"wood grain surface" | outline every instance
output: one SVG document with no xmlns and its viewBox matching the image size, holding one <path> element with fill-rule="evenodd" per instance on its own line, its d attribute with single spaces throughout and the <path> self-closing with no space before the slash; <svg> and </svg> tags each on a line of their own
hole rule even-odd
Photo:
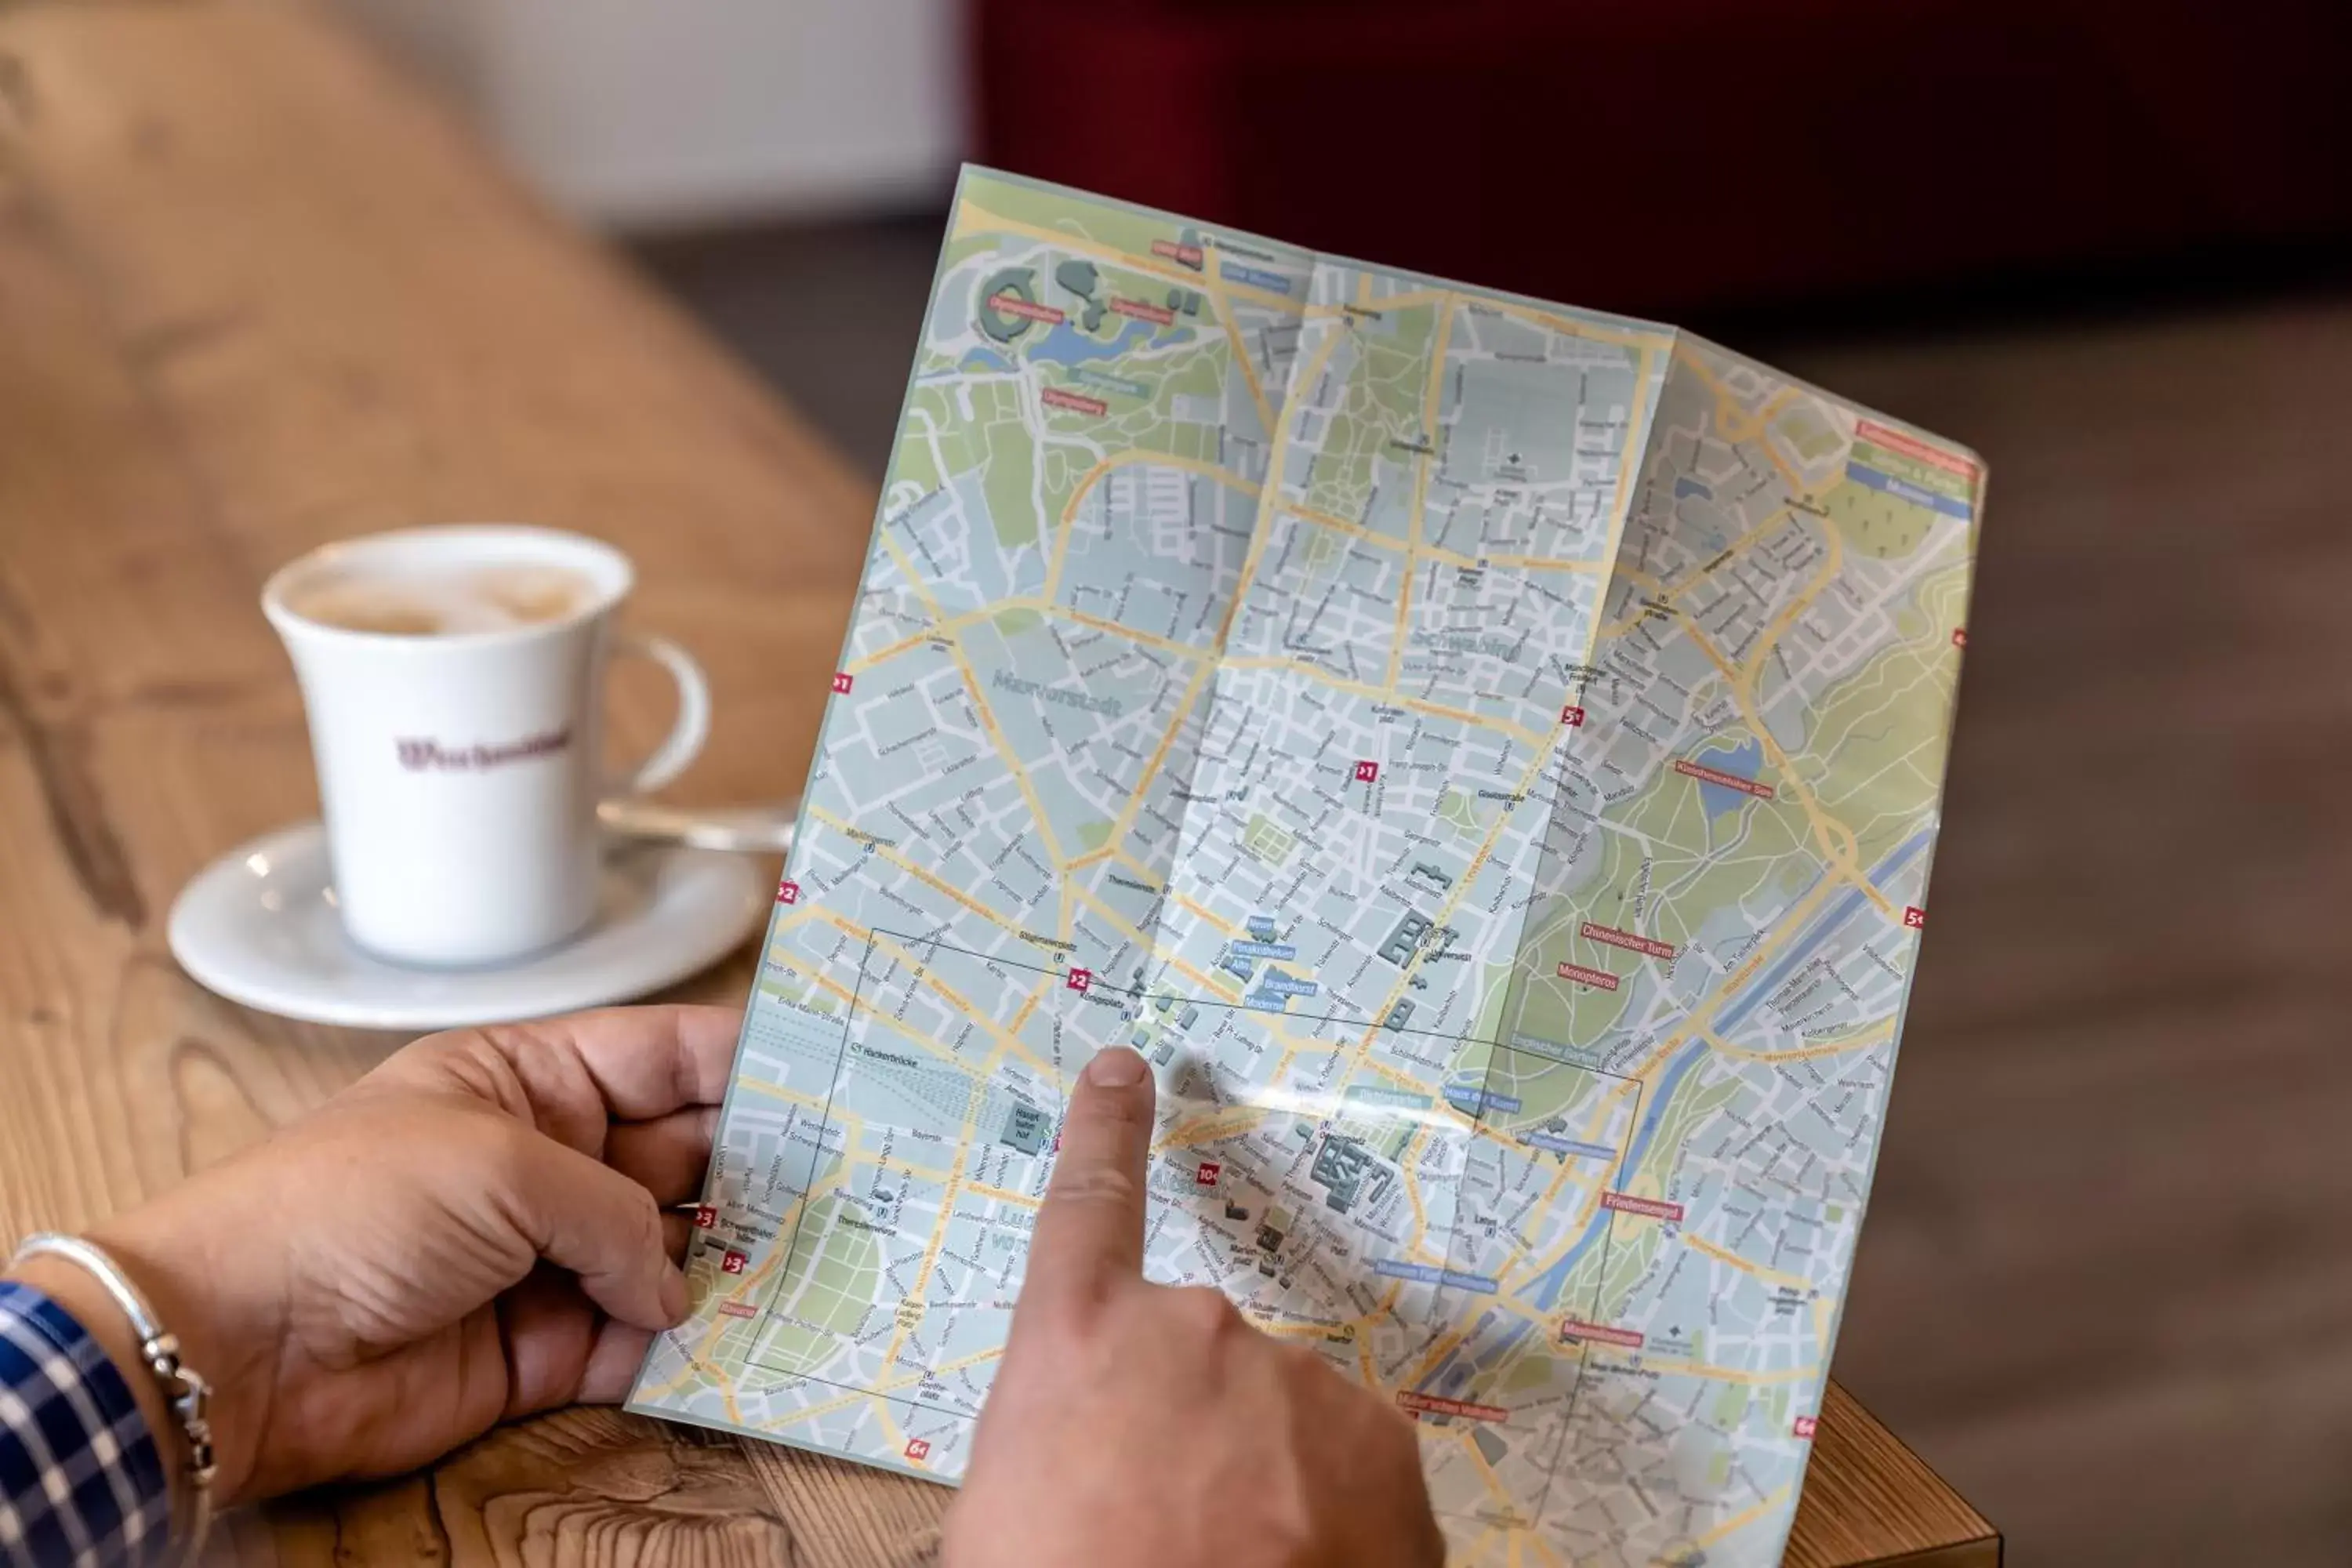
<svg viewBox="0 0 2352 1568">
<path fill-rule="evenodd" d="M 422 521 L 520 520 L 582 530 L 631 551 L 643 574 L 630 618 L 688 642 L 709 670 L 716 707 L 712 745 L 674 794 L 686 802 L 776 799 L 798 787 L 861 562 L 874 497 L 800 424 L 614 262 L 504 181 L 456 124 L 308 5 L 282 0 L 130 3 L 0 12 L 0 1244 L 32 1227 L 83 1226 L 258 1138 L 377 1062 L 398 1039 L 289 1023 L 214 1000 L 176 972 L 162 935 L 173 893 L 212 858 L 316 807 L 291 674 L 254 605 L 268 571 L 321 541 Z M 213 1562 L 895 1565 L 932 1560 L 944 1489 L 809 1456 L 590 1410 L 500 1430 L 421 1477 L 291 1500 L 224 1521 Z M 1998 1560 L 1990 1528 L 1864 1412 L 1832 1390 L 1789 1562 L 1817 1568 L 1958 1550 L 1953 1563 Z M 667 726 L 666 698 L 652 677 L 615 680 L 615 747 L 643 748 Z M 749 984 L 746 953 L 684 990 L 730 1001 Z"/>
</svg>

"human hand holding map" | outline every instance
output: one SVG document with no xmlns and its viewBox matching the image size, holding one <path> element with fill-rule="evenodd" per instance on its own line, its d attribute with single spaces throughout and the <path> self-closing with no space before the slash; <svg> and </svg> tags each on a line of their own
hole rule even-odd
<svg viewBox="0 0 2352 1568">
<path fill-rule="evenodd" d="M 1132 1045 L 1161 1080 L 1145 1274 L 1223 1289 L 1265 1332 L 1305 1345 L 1417 1419 L 1424 1473 L 1455 1562 L 1770 1563 L 1787 1537 L 1865 1196 L 1921 929 L 1983 479 L 1975 458 L 1675 331 L 1331 258 L 974 169 L 960 184 L 868 561 L 748 1017 L 689 1269 L 697 1316 L 655 1341 L 631 1405 L 953 1481 L 1001 1354 L 1072 1077 L 1102 1045 Z"/>
</svg>

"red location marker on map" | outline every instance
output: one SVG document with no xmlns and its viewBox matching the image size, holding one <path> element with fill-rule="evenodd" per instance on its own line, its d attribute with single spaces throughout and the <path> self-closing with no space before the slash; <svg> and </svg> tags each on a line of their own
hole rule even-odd
<svg viewBox="0 0 2352 1568">
<path fill-rule="evenodd" d="M 780 882 L 776 900 L 778 904 L 786 905 L 796 904 L 800 894 L 800 889 L 796 881 L 786 879 Z"/>
<path fill-rule="evenodd" d="M 1563 708 L 1560 722 L 1566 727 L 1576 728 L 1583 726 L 1585 719 L 1585 711 L 1580 706 L 1570 705 Z"/>
<path fill-rule="evenodd" d="M 714 1228 L 717 1222 L 717 1211 L 714 1205 L 702 1205 L 696 1207 L 694 1222 L 696 1228 L 707 1230 Z"/>
<path fill-rule="evenodd" d="M 1066 983 L 1068 990 L 1083 994 L 1089 990 L 1093 977 L 1090 970 L 1086 968 L 1073 968 L 1068 971 Z"/>
<path fill-rule="evenodd" d="M 1196 1186 L 1213 1187 L 1218 1184 L 1221 1173 L 1221 1163 L 1214 1162 L 1202 1162 L 1198 1164 L 1195 1176 Z"/>
<path fill-rule="evenodd" d="M 1817 1417 L 1811 1415 L 1801 1415 L 1795 1418 L 1792 1426 L 1793 1435 L 1801 1438 L 1812 1438 L 1817 1427 Z"/>
<path fill-rule="evenodd" d="M 1907 906 L 1903 912 L 1902 923 L 1905 928 L 1916 930 L 1924 929 L 1926 915 L 1924 909 L 1915 906 Z"/>
<path fill-rule="evenodd" d="M 832 680 L 832 691 L 844 694 L 851 692 L 854 678 L 850 673 L 845 671 L 835 672 Z"/>
<path fill-rule="evenodd" d="M 1951 636 L 1953 645 L 1957 647 L 1966 648 L 1968 641 L 1967 634 L 1964 627 L 1954 627 Z"/>
<path fill-rule="evenodd" d="M 906 1445 L 904 1451 L 905 1458 L 911 1461 L 921 1461 L 927 1459 L 930 1449 L 928 1440 L 920 1438 L 910 1438 Z"/>
<path fill-rule="evenodd" d="M 1354 777 L 1356 781 L 1369 784 L 1377 782 L 1379 772 L 1379 764 L 1376 761 L 1363 760 L 1356 763 L 1354 770 Z"/>
<path fill-rule="evenodd" d="M 747 1254 L 731 1249 L 725 1252 L 721 1265 L 722 1272 L 730 1275 L 740 1275 L 744 1272 L 748 1263 Z"/>
</svg>

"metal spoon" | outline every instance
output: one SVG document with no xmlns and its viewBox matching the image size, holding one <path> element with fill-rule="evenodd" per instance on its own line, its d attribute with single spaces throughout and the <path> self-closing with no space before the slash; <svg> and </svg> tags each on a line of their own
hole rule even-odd
<svg viewBox="0 0 2352 1568">
<path fill-rule="evenodd" d="M 638 799 L 610 799 L 598 805 L 599 822 L 607 831 L 626 837 L 724 851 L 769 854 L 787 853 L 793 843 L 800 802 L 796 799 L 777 805 L 709 809 L 674 808 Z"/>
</svg>

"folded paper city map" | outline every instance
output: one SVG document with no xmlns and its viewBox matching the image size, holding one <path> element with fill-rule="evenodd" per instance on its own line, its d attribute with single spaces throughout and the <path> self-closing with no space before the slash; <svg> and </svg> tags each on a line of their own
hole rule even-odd
<svg viewBox="0 0 2352 1568">
<path fill-rule="evenodd" d="M 1792 1521 L 1868 1189 L 1923 928 L 1984 470 L 1971 453 L 1673 330 L 1331 257 L 975 168 L 957 191 L 854 615 L 750 1006 L 689 1269 L 696 1314 L 653 1344 L 631 1406 L 952 1482 L 961 1474 L 1006 1335 L 1072 1075 L 1097 1048 L 1129 1045 L 1153 1062 L 1160 1090 L 1146 1268 L 1152 1279 L 1217 1286 L 1264 1331 L 1309 1347 L 1414 1419 L 1435 1510 L 1464 1564 L 1771 1564 Z"/>
</svg>

